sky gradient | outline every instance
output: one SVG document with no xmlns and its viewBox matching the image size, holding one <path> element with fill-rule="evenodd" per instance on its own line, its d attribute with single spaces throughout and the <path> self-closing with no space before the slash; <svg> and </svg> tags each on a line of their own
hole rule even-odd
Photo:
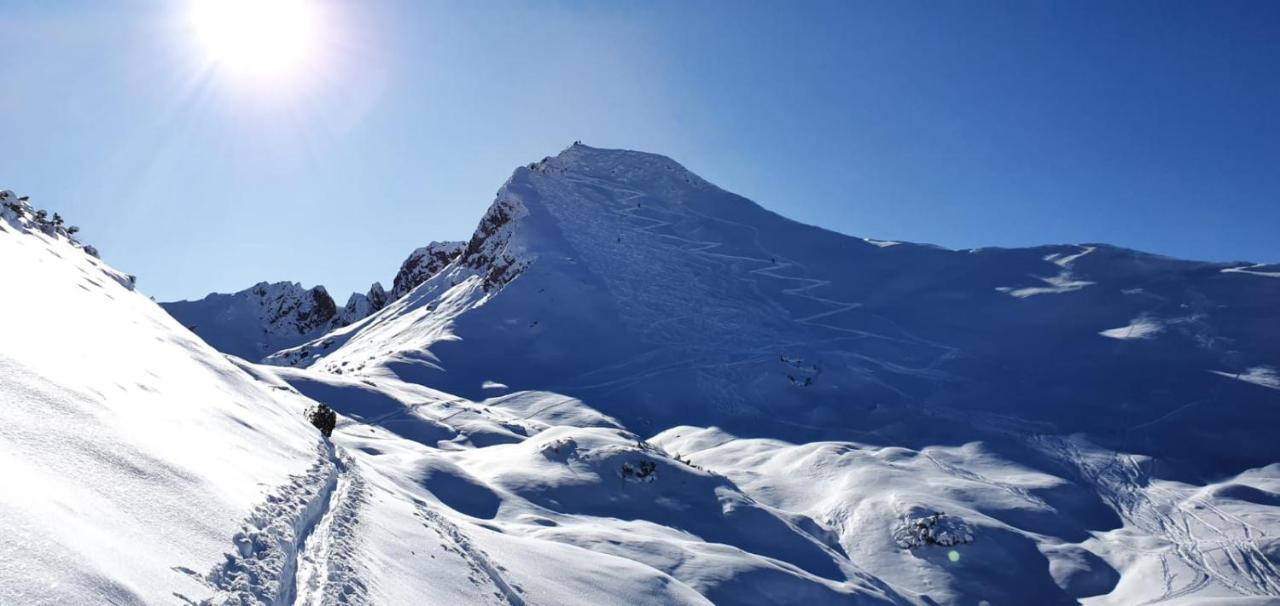
<svg viewBox="0 0 1280 606">
<path fill-rule="evenodd" d="M 1280 4 L 1261 2 L 964 2 L 702 2 L 534 3 L 316 0 L 322 11 L 323 62 L 286 83 L 246 83 L 212 68 L 193 38 L 184 1 L 17 1 L 0 5 L 0 134 L 0 185 L 66 216 L 114 267 L 139 275 L 139 288 L 163 301 L 237 290 L 263 280 L 325 284 L 338 300 L 378 279 L 386 286 L 409 251 L 432 240 L 466 239 L 513 167 L 556 153 L 572 141 L 667 154 L 716 184 L 792 218 L 858 236 L 933 243 L 955 248 L 1073 242 L 1104 242 L 1193 259 L 1280 262 Z"/>
</svg>

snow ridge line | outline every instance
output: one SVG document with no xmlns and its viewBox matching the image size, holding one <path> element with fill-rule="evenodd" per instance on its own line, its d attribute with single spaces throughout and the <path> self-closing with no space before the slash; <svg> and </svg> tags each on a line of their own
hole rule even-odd
<svg viewBox="0 0 1280 606">
<path fill-rule="evenodd" d="M 275 606 L 293 604 L 297 598 L 297 581 L 300 555 L 312 548 L 308 544 L 315 531 L 330 515 L 341 478 L 349 496 L 353 480 L 348 467 L 341 462 L 333 444 L 327 441 L 317 446 L 317 459 L 306 472 L 291 476 L 289 481 L 268 495 L 245 520 L 241 530 L 231 538 L 236 550 L 225 554 L 225 559 L 204 577 L 216 594 L 200 603 L 211 606 L 250 604 L 269 604 Z M 356 507 L 359 503 L 349 500 L 338 505 Z M 314 554 L 309 554 L 311 563 L 315 561 Z"/>
</svg>

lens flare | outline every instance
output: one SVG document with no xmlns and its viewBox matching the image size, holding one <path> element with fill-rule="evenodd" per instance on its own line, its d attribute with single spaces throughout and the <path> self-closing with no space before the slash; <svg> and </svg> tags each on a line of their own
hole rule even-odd
<svg viewBox="0 0 1280 606">
<path fill-rule="evenodd" d="M 275 79 L 291 76 L 304 69 L 317 52 L 318 18 L 314 4 L 308 0 L 192 0 L 190 19 L 198 40 L 218 66 L 238 76 Z"/>
</svg>

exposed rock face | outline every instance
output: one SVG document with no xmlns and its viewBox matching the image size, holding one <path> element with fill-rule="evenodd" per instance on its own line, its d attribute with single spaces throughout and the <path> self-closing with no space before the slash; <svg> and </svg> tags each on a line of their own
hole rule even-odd
<svg viewBox="0 0 1280 606">
<path fill-rule="evenodd" d="M 374 282 L 367 294 L 353 293 L 349 298 L 340 315 L 340 325 L 349 325 L 371 315 L 386 306 L 390 299 L 380 283 Z"/>
<path fill-rule="evenodd" d="M 477 229 L 461 254 L 462 265 L 483 273 L 485 291 L 501 287 L 515 278 L 527 263 L 514 251 L 510 250 L 510 242 L 516 220 L 527 215 L 527 211 L 519 201 L 512 198 L 500 197 L 491 206 L 482 219 Z"/>
<path fill-rule="evenodd" d="M 300 333 L 308 333 L 331 324 L 337 314 L 336 304 L 323 286 L 317 286 L 309 290 L 303 289 L 300 284 L 283 282 L 274 284 L 262 282 L 250 289 L 250 293 L 262 308 L 268 329 L 279 328 L 291 328 Z"/>
<path fill-rule="evenodd" d="M 369 293 L 366 296 L 373 311 L 382 309 L 391 299 L 388 294 L 384 289 L 380 282 L 376 282 L 371 285 Z"/>
<path fill-rule="evenodd" d="M 387 303 L 400 298 L 438 272 L 459 256 L 463 250 L 464 242 L 432 242 L 426 246 L 414 250 L 403 263 L 393 282 L 393 288 L 389 296 L 382 304 L 375 307 L 375 311 L 382 308 Z M 370 297 L 372 303 L 372 293 Z"/>
</svg>

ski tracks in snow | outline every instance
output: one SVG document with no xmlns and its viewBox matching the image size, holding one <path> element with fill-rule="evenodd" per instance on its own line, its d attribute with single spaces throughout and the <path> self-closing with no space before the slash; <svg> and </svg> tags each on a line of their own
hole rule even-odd
<svg viewBox="0 0 1280 606">
<path fill-rule="evenodd" d="M 216 591 L 203 605 L 257 604 L 283 605 L 290 604 L 325 605 L 367 603 L 367 590 L 355 559 L 359 511 L 366 498 L 364 482 L 345 453 L 340 453 L 331 442 L 326 441 L 317 448 L 317 458 L 311 467 L 268 495 L 246 520 L 242 529 L 232 538 L 235 549 L 203 579 Z M 190 574 L 197 574 L 185 568 L 177 569 Z"/>
<path fill-rule="evenodd" d="M 442 540 L 441 547 L 463 559 L 472 573 L 467 578 L 478 587 L 487 587 L 491 590 L 485 593 L 486 602 L 514 606 L 525 606 L 519 586 L 507 582 L 503 575 L 504 569 L 492 561 L 484 551 L 474 544 L 468 536 L 453 522 L 429 508 L 428 504 L 417 500 L 415 515 L 422 519 L 424 526 L 436 532 Z"/>
<path fill-rule="evenodd" d="M 806 275 L 810 273 L 809 268 L 799 262 L 774 255 L 769 259 L 711 252 L 715 248 L 723 246 L 722 242 L 694 240 L 671 234 L 656 233 L 652 230 L 673 226 L 672 222 L 636 214 L 637 207 L 630 202 L 649 196 L 647 193 L 588 178 L 565 178 L 569 182 L 603 189 L 622 195 L 617 200 L 622 209 L 608 208 L 616 215 L 648 222 L 649 225 L 627 228 L 634 233 L 644 232 L 652 236 L 677 242 L 689 246 L 681 250 L 704 257 L 764 264 L 765 267 L 749 270 L 745 273 L 801 283 L 801 285 L 780 290 L 784 295 L 816 302 L 833 307 L 829 310 L 789 319 L 793 322 L 862 337 L 936 347 L 945 351 L 944 358 L 956 355 L 956 350 L 949 346 L 919 338 L 903 331 L 903 338 L 862 330 L 822 323 L 819 320 L 862 307 L 861 303 L 835 300 L 807 293 L 832 284 L 831 280 L 785 275 L 773 273 L 793 268 Z M 754 226 L 706 215 L 685 208 L 688 213 L 707 220 L 728 224 L 751 231 L 755 236 L 756 246 L 767 254 L 773 254 L 759 244 L 759 230 Z"/>
<path fill-rule="evenodd" d="M 1254 539 L 1266 535 L 1262 530 L 1198 497 L 1177 494 L 1174 490 L 1153 484 L 1147 470 L 1131 455 L 1100 450 L 1086 451 L 1070 437 L 1038 436 L 1031 440 L 1035 446 L 1077 470 L 1084 480 L 1092 486 L 1124 521 L 1126 527 L 1163 540 L 1169 546 L 1158 554 L 1164 586 L 1164 594 L 1146 603 L 1156 603 L 1191 595 L 1215 583 L 1243 596 L 1263 596 L 1280 597 L 1280 571 Z M 1207 521 L 1208 513 L 1216 517 L 1216 522 Z"/>
</svg>

